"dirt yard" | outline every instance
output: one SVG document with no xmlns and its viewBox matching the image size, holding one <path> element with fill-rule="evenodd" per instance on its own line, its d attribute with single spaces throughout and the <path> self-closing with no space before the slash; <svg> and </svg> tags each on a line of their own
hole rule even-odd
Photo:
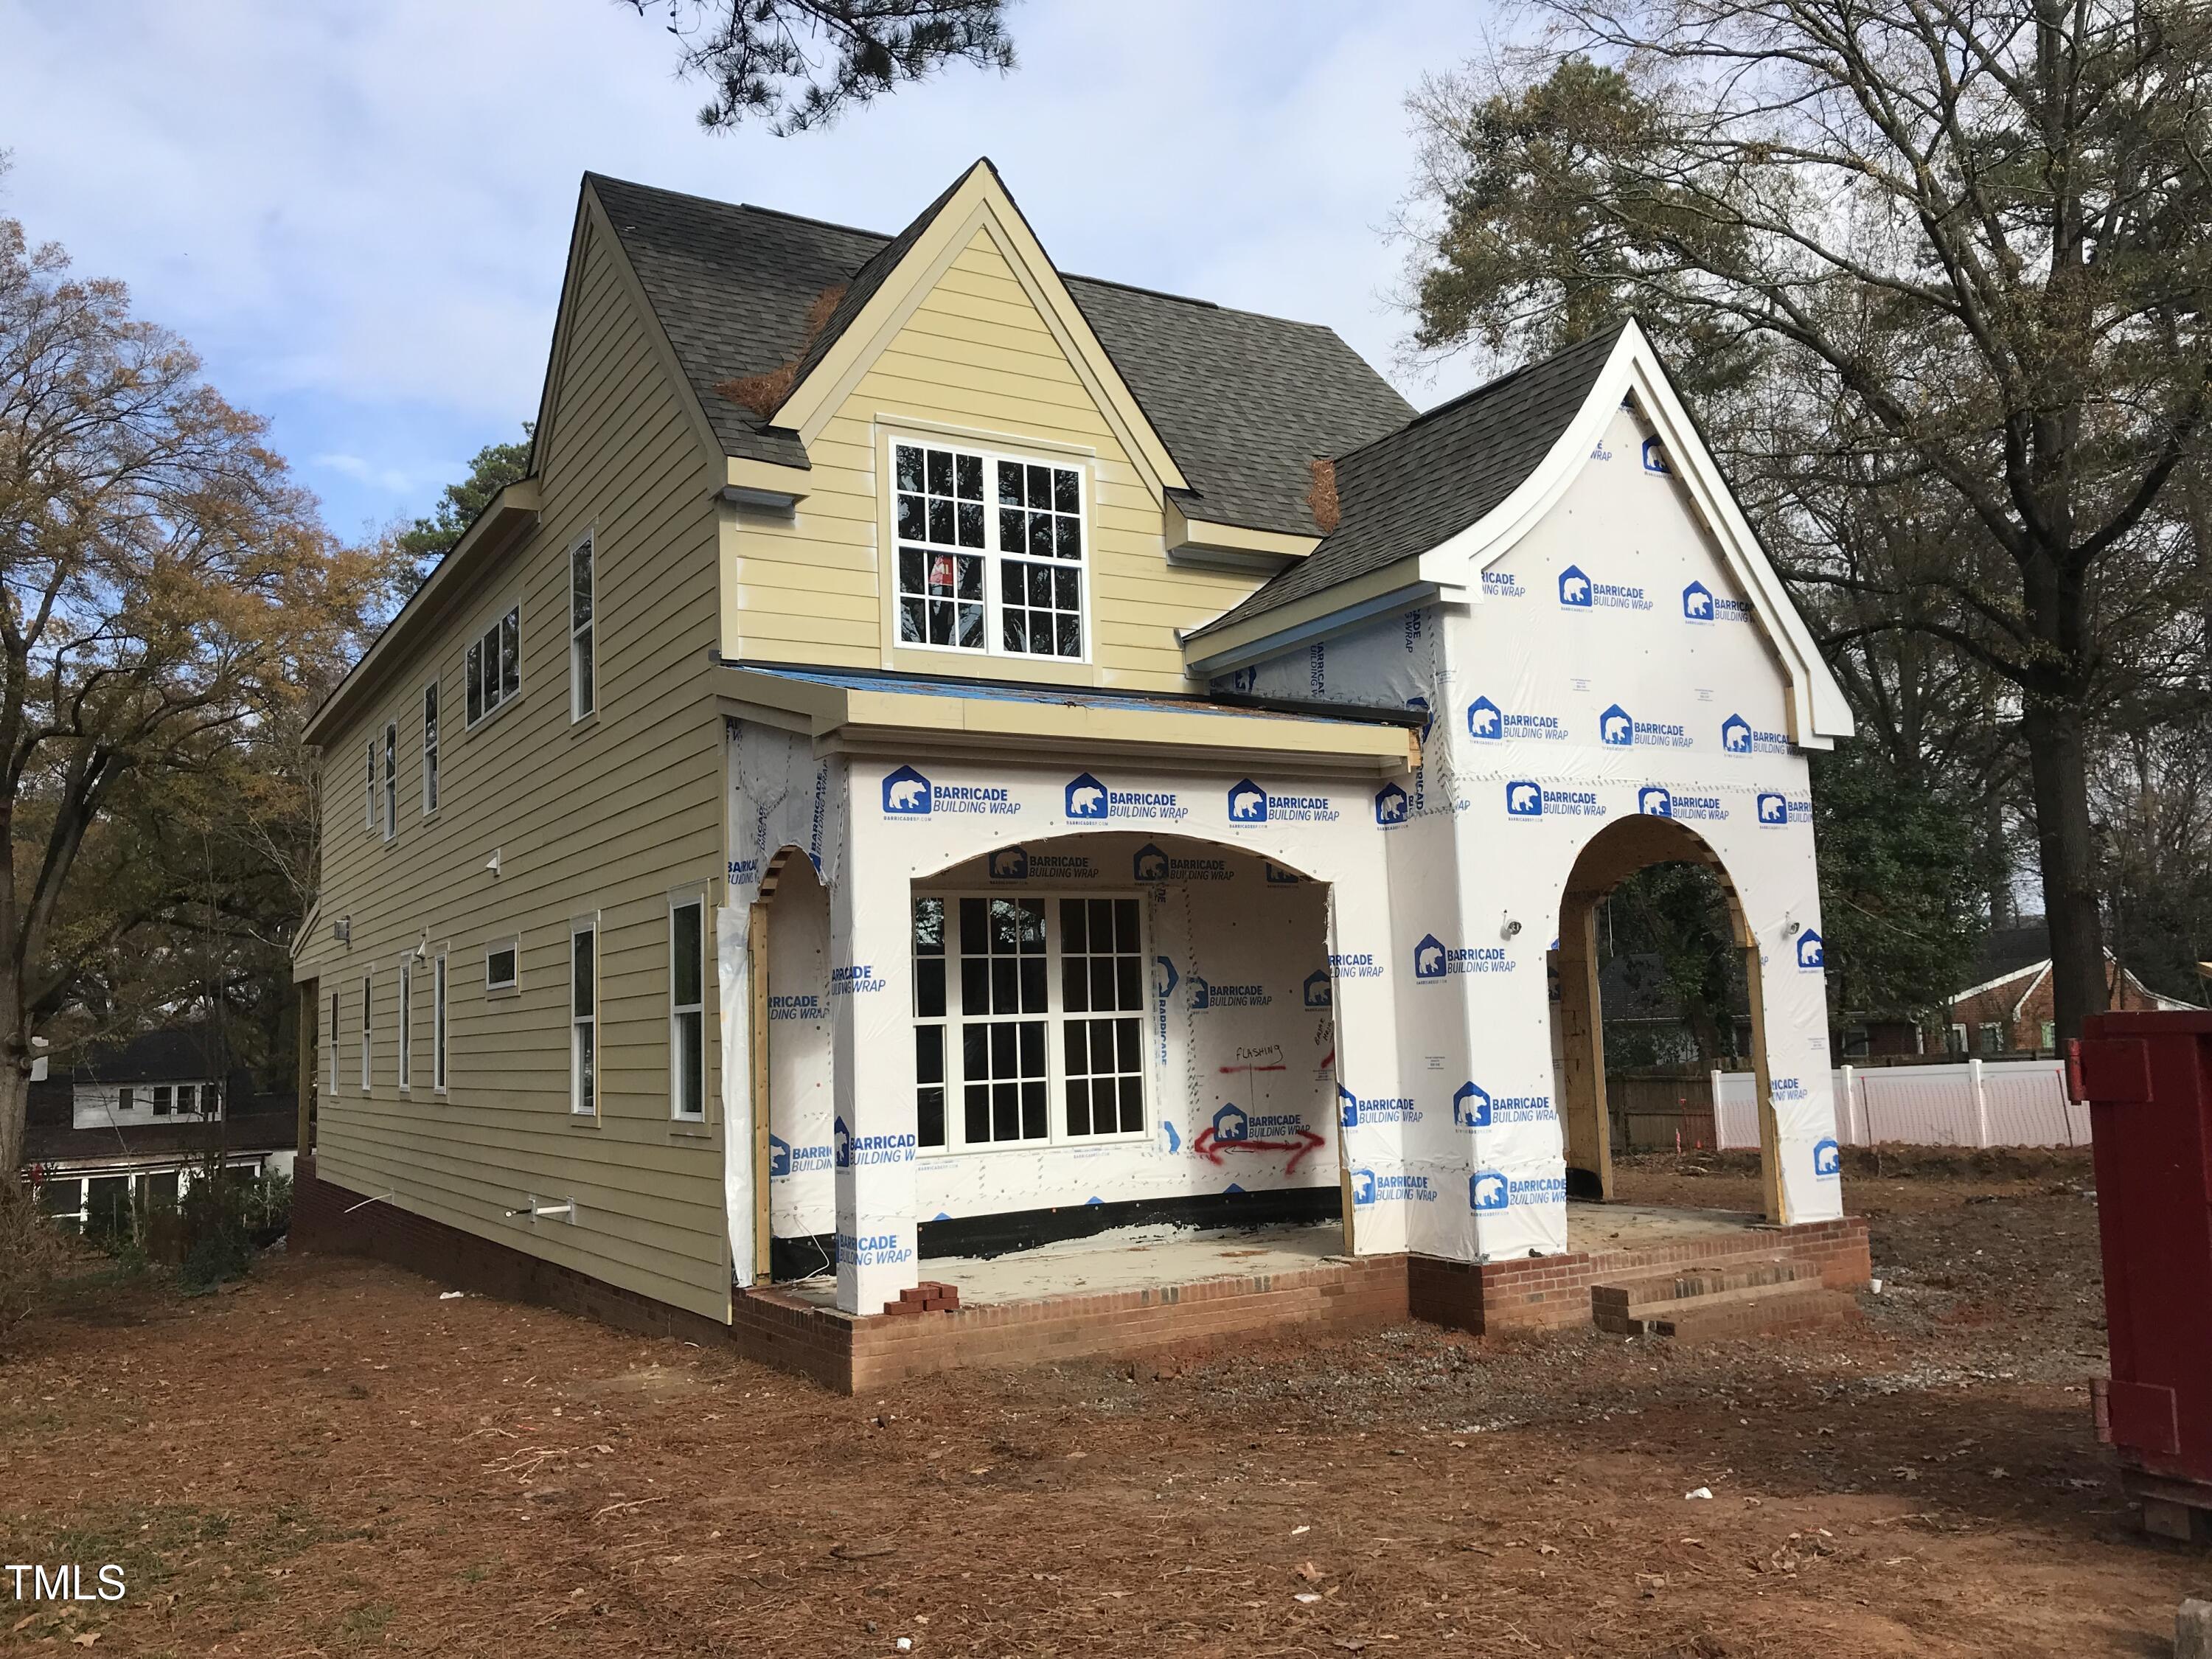
<svg viewBox="0 0 2212 1659">
<path fill-rule="evenodd" d="M 355 1261 L 270 1259 L 236 1292 L 191 1301 L 147 1288 L 82 1296 L 33 1324 L 27 1353 L 0 1367 L 0 1547 L 18 1564 L 120 1564 L 128 1596 L 59 1615 L 18 1602 L 0 1620 L 0 1649 L 283 1659 L 363 1653 L 822 1656 L 946 1655 L 1818 1655 L 2166 1654 L 2178 1599 L 2212 1583 L 2212 1559 L 2137 1538 L 2089 1420 L 2087 1380 L 2103 1367 L 2094 1208 L 2085 1164 L 2040 1158 L 1973 1171 L 1942 1164 L 1857 1172 L 1846 1195 L 1871 1221 L 1881 1291 L 1856 1329 L 1698 1347 L 1581 1334 L 1488 1343 L 1417 1328 L 1328 1346 L 940 1379 L 892 1397 L 845 1401 L 708 1349 L 639 1340 Z M 1627 1172 L 1632 1200 L 1753 1207 L 1754 1183 L 1742 1172 L 1686 1173 L 1670 1158 Z"/>
</svg>

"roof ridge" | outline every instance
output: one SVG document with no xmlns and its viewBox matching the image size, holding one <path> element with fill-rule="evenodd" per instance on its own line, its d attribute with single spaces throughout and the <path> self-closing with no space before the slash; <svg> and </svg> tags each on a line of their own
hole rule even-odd
<svg viewBox="0 0 2212 1659">
<path fill-rule="evenodd" d="M 1633 319 L 1626 316 L 1607 329 L 1592 332 L 1544 356 L 1523 363 L 1427 410 L 1423 410 L 1400 427 L 1334 459 L 1340 463 L 1397 438 L 1430 421 L 1500 390 L 1517 380 L 1557 364 L 1601 340 L 1616 339 Z"/>
<path fill-rule="evenodd" d="M 733 202 L 586 169 L 583 176 L 588 180 L 600 181 L 657 195 L 730 210 L 763 215 L 793 222 L 826 228 L 888 243 L 892 238 L 891 234 L 744 201 Z"/>
</svg>

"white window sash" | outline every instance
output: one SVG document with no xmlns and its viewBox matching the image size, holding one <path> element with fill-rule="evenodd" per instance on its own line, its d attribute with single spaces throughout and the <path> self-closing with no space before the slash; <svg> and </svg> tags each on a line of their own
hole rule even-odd
<svg viewBox="0 0 2212 1659">
<path fill-rule="evenodd" d="M 403 962 L 398 968 L 398 1087 L 403 1092 L 410 1092 L 412 1085 L 412 1053 L 411 1000 L 412 969 L 410 963 Z"/>
<path fill-rule="evenodd" d="M 669 910 L 670 1081 L 672 1116 L 679 1121 L 701 1122 L 707 1116 L 704 1012 L 706 909 L 702 896 L 692 895 L 672 898 Z M 678 917 L 687 910 L 694 914 L 693 935 L 689 950 L 690 971 L 696 977 L 695 997 L 678 1000 Z M 699 1102 L 695 1110 L 686 1106 L 686 1083 L 696 1083 Z"/>
<path fill-rule="evenodd" d="M 427 817 L 436 811 L 439 802 L 439 728 L 442 717 L 438 682 L 433 680 L 423 690 L 422 759 L 422 814 Z"/>
<path fill-rule="evenodd" d="M 447 953 L 441 951 L 434 957 L 434 1091 L 442 1095 L 448 1091 L 448 1069 L 449 969 Z"/>
<path fill-rule="evenodd" d="M 373 976 L 365 974 L 361 981 L 362 998 L 361 1023 L 361 1087 L 365 1095 L 373 1088 Z"/>
<path fill-rule="evenodd" d="M 599 966 L 597 919 L 572 923 L 569 932 L 568 966 L 571 1079 L 570 1113 L 575 1118 L 597 1118 L 600 1109 L 600 1068 L 597 1036 Z M 580 981 L 577 971 L 578 941 L 588 940 L 588 983 Z"/>
<path fill-rule="evenodd" d="M 597 606 L 596 574 L 596 532 L 582 537 L 570 547 L 569 558 L 571 723 L 582 720 L 595 713 L 597 684 L 595 650 Z"/>
</svg>

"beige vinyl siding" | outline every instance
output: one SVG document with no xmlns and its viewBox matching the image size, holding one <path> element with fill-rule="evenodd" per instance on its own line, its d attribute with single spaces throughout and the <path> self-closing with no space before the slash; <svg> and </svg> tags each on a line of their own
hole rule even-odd
<svg viewBox="0 0 2212 1659">
<path fill-rule="evenodd" d="M 967 428 L 1018 451 L 1025 441 L 1087 451 L 1091 458 L 1091 683 L 1141 690 L 1188 690 L 1175 630 L 1210 620 L 1256 587 L 1258 579 L 1173 566 L 1165 559 L 1164 510 L 987 228 L 955 258 L 872 362 L 809 450 L 808 494 L 792 520 L 740 512 L 725 532 L 724 652 L 742 659 L 1019 678 L 1045 665 L 1000 656 L 896 651 L 887 637 L 889 556 L 879 554 L 888 516 L 878 490 L 884 447 L 879 416 Z"/>
<path fill-rule="evenodd" d="M 300 969 L 342 994 L 340 1089 L 319 1112 L 319 1170 L 331 1181 L 672 1304 L 724 1319 L 729 1295 L 714 969 L 707 965 L 707 1125 L 673 1125 L 670 1111 L 666 896 L 684 886 L 717 900 L 721 856 L 721 743 L 710 654 L 717 641 L 715 488 L 721 460 L 700 447 L 696 414 L 670 386 L 654 337 L 592 212 L 564 306 L 541 471 L 544 508 L 525 541 L 489 562 L 349 726 L 329 735 L 320 937 L 306 945 Z M 569 922 L 596 911 L 599 920 L 599 1118 L 579 1121 L 569 1114 Z M 430 963 L 416 974 L 416 1087 L 397 1092 L 398 958 L 428 931 L 430 954 L 449 952 L 449 1076 L 446 1096 L 430 1088 Z M 520 697 L 470 731 L 464 670 L 467 644 L 516 599 L 521 605 Z M 570 724 L 568 550 L 586 529 L 596 531 L 598 712 Z M 399 720 L 403 811 L 392 842 L 365 832 L 354 776 L 367 732 Z M 441 804 L 431 819 L 420 813 L 421 692 L 434 668 L 441 687 Z M 519 937 L 520 992 L 486 997 L 484 945 Z M 374 1088 L 359 1091 L 359 981 L 374 966 Z M 580 1206 L 580 1224 L 505 1219 L 531 1194 Z M 350 948 L 331 940 L 328 919 L 350 918 Z M 497 848 L 503 870 L 495 878 L 483 866 Z"/>
</svg>

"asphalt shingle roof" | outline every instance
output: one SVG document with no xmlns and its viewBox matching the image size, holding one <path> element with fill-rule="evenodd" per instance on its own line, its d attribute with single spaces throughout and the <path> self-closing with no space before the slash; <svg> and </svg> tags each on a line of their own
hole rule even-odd
<svg viewBox="0 0 2212 1659">
<path fill-rule="evenodd" d="M 1318 533 L 1306 501 L 1313 459 L 1340 454 L 1405 425 L 1413 410 L 1331 330 L 1091 279 L 1063 276 L 1070 292 L 1194 490 L 1184 507 L 1193 516 L 1254 529 L 1310 536 Z M 825 351 L 945 198 L 942 197 L 897 239 L 741 204 L 725 204 L 589 173 L 586 179 L 599 198 L 726 454 L 802 467 L 807 460 L 797 434 L 777 428 L 714 389 L 732 378 L 768 373 L 799 359 L 802 368 Z M 843 285 L 847 291 L 818 336 L 807 338 L 806 316 L 823 291 Z"/>
<path fill-rule="evenodd" d="M 1308 558 L 1285 569 L 1218 619 L 1194 632 L 1198 637 L 1435 548 L 1496 507 L 1536 468 L 1580 411 L 1626 323 L 1626 319 L 1546 359 L 1512 372 L 1443 404 L 1335 461 L 1340 524 Z"/>
</svg>

